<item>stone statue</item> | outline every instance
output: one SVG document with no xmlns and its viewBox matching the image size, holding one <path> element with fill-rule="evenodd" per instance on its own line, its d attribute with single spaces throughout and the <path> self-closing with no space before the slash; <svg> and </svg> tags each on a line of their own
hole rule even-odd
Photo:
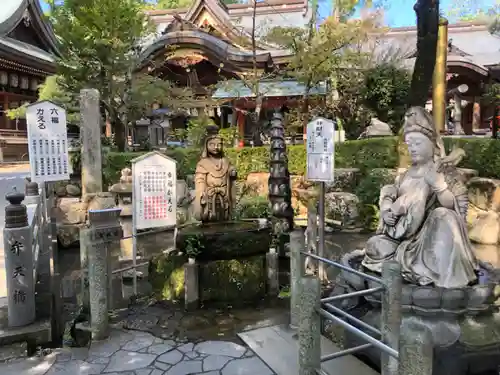
<svg viewBox="0 0 500 375">
<path fill-rule="evenodd" d="M 224 156 L 223 147 L 223 142 L 218 133 L 218 128 L 210 125 L 207 129 L 207 135 L 205 139 L 200 161 L 197 164 L 195 174 L 195 186 L 194 215 L 195 219 L 204 222 L 213 222 L 228 221 L 232 219 L 232 212 L 235 199 L 235 182 L 237 175 L 236 169 L 230 163 L 228 159 Z"/>
<path fill-rule="evenodd" d="M 460 161 L 464 154 L 462 150 L 456 150 L 446 157 L 442 142 L 434 127 L 430 114 L 423 107 L 412 107 L 405 113 L 404 136 L 413 163 L 408 170 L 398 177 L 393 185 L 384 186 L 381 190 L 379 206 L 381 217 L 377 234 L 368 240 L 362 265 L 369 270 L 380 273 L 384 261 L 395 260 L 401 264 L 404 279 L 412 284 L 429 285 L 446 288 L 457 288 L 469 285 L 477 280 L 478 263 L 473 253 L 467 232 L 466 221 L 468 203 L 466 187 L 461 182 L 455 166 Z"/>
</svg>

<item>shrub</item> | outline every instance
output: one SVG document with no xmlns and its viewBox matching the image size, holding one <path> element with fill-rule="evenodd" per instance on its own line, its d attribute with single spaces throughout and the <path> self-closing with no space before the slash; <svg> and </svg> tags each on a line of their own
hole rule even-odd
<svg viewBox="0 0 500 375">
<path fill-rule="evenodd" d="M 335 168 L 359 168 L 364 176 L 370 170 L 380 168 L 397 168 L 399 162 L 398 137 L 382 137 L 369 139 L 348 141 L 335 145 Z M 459 166 L 478 170 L 480 176 L 500 178 L 500 141 L 491 139 L 479 138 L 445 138 L 444 142 L 448 152 L 454 147 L 462 147 L 467 155 Z M 256 172 L 268 172 L 269 147 L 256 147 L 252 148 L 226 148 L 226 154 L 237 170 L 239 179 L 246 179 L 249 173 Z M 194 174 L 196 164 L 199 160 L 200 150 L 193 148 L 172 148 L 165 153 L 177 161 L 178 179 L 185 179 L 186 175 Z M 119 179 L 121 168 L 130 167 L 131 160 L 144 153 L 124 153 L 110 152 L 107 157 L 107 163 L 104 169 L 104 179 L 107 184 L 116 183 Z M 287 148 L 290 174 L 295 175 L 304 175 L 306 171 L 306 151 L 304 145 L 292 145 Z"/>
<path fill-rule="evenodd" d="M 267 218 L 270 216 L 269 205 L 269 201 L 267 197 L 259 196 L 246 196 L 242 197 L 236 206 L 235 211 L 235 218 L 238 219 L 263 218 Z"/>
</svg>

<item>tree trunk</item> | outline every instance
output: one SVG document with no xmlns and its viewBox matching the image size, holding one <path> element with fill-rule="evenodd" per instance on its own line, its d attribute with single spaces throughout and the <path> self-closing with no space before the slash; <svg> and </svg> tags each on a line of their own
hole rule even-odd
<svg viewBox="0 0 500 375">
<path fill-rule="evenodd" d="M 109 119 L 112 127 L 115 138 L 115 143 L 117 148 L 119 152 L 124 152 L 126 149 L 126 140 L 127 142 L 125 131 L 126 133 L 126 130 L 123 121 L 117 117 L 114 117 Z"/>
</svg>

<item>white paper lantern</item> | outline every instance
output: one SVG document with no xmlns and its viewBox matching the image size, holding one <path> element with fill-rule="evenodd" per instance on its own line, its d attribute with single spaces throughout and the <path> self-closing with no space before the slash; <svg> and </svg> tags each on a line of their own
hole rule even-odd
<svg viewBox="0 0 500 375">
<path fill-rule="evenodd" d="M 30 82 L 30 89 L 33 91 L 37 91 L 38 87 L 38 80 L 36 78 L 32 78 Z"/>
<path fill-rule="evenodd" d="M 0 84 L 5 85 L 9 84 L 8 83 L 8 76 L 7 72 L 2 71 L 1 73 L 0 71 Z"/>
<path fill-rule="evenodd" d="M 21 83 L 20 85 L 21 89 L 28 89 L 29 85 L 29 81 L 28 77 L 24 76 L 21 76 Z"/>
<path fill-rule="evenodd" d="M 17 74 L 11 74 L 10 77 L 10 85 L 13 87 L 17 88 L 19 84 L 19 78 Z"/>
</svg>

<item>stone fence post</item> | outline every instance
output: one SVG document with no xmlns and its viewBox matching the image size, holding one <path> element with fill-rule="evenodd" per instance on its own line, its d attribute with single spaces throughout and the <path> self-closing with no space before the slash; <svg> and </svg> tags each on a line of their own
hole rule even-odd
<svg viewBox="0 0 500 375">
<path fill-rule="evenodd" d="M 399 354 L 399 370 L 398 375 L 432 375 L 433 363 L 433 354 L 432 335 L 429 329 L 421 326 L 415 327 L 410 323 L 403 323 L 401 326 L 401 332 L 399 340 L 399 345 L 400 349 Z"/>
<path fill-rule="evenodd" d="M 400 263 L 393 261 L 388 261 L 383 263 L 382 270 L 382 279 L 384 283 L 385 289 L 382 295 L 381 320 L 381 324 L 382 342 L 389 346 L 397 351 L 399 350 L 399 341 L 401 321 L 402 317 L 401 312 L 402 276 Z M 398 360 L 384 352 L 381 352 L 381 375 L 397 375 L 398 369 Z"/>
<path fill-rule="evenodd" d="M 298 303 L 299 309 L 299 322 L 298 333 L 299 355 L 298 361 L 299 363 L 299 375 L 317 375 L 317 370 L 321 369 L 321 319 L 318 312 L 321 302 L 321 284 L 318 277 L 310 275 L 300 277 L 299 286 L 299 299 Z"/>
<path fill-rule="evenodd" d="M 296 329 L 299 324 L 299 312 L 300 308 L 299 303 L 300 284 L 301 277 L 305 275 L 305 258 L 301 253 L 301 251 L 305 251 L 305 238 L 304 233 L 299 227 L 290 233 L 290 304 L 291 308 L 290 315 L 290 328 Z"/>
<path fill-rule="evenodd" d="M 34 261 L 32 245 L 32 230 L 29 225 L 26 206 L 22 203 L 25 197 L 23 193 L 18 192 L 15 190 L 5 196 L 10 203 L 5 209 L 4 249 L 7 291 L 8 297 L 8 324 L 12 327 L 19 327 L 29 325 L 35 321 L 35 298 L 34 275 Z"/>
<path fill-rule="evenodd" d="M 111 209 L 95 210 L 89 210 L 89 225 L 87 239 L 91 240 L 87 243 L 88 265 L 89 294 L 92 337 L 95 340 L 102 340 L 109 336 L 109 319 L 108 312 L 112 305 L 113 288 L 112 281 L 112 259 L 117 248 L 119 252 L 119 245 L 122 235 L 122 231 L 119 221 L 119 216 L 122 209 L 116 208 Z"/>
</svg>

